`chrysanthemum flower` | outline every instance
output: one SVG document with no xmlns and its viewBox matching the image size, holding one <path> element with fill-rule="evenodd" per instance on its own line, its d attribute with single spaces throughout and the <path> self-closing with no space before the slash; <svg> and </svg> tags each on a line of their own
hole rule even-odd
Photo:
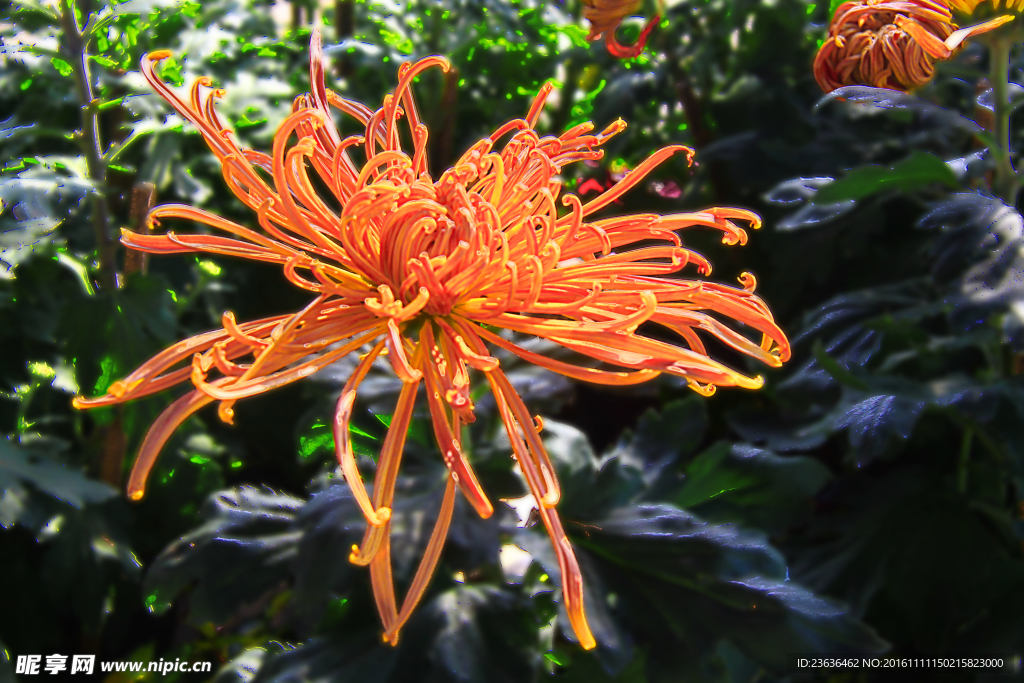
<svg viewBox="0 0 1024 683">
<path fill-rule="evenodd" d="M 615 33 L 624 18 L 634 13 L 642 5 L 642 0 L 584 0 L 584 16 L 591 24 L 587 40 L 594 41 L 604 36 L 609 53 L 618 58 L 631 58 L 639 56 L 645 47 L 648 36 L 660 19 L 660 14 L 655 14 L 641 31 L 636 42 L 630 46 L 624 46 L 618 42 Z"/>
<path fill-rule="evenodd" d="M 813 69 L 816 80 L 823 91 L 828 92 L 847 85 L 865 85 L 907 92 L 926 84 L 934 75 L 936 61 L 946 59 L 969 37 L 989 31 L 1013 19 L 1011 15 L 999 17 L 961 30 L 955 25 L 949 5 L 941 0 L 856 0 L 839 5 L 833 17 L 828 36 L 816 56 Z"/>
<path fill-rule="evenodd" d="M 409 87 L 427 67 L 450 68 L 442 57 L 429 57 L 399 68 L 399 84 L 376 111 L 326 90 L 319 35 L 311 43 L 312 93 L 299 97 L 275 136 L 272 155 L 241 148 L 215 112 L 214 101 L 223 94 L 202 77 L 183 99 L 156 76 L 153 65 L 170 53 L 154 52 L 143 59 L 143 74 L 162 97 L 199 129 L 222 165 L 224 179 L 236 196 L 255 212 L 261 230 L 251 229 L 193 206 L 161 205 L 150 212 L 151 225 L 174 217 L 203 224 L 222 234 L 122 234 L 126 246 L 155 254 L 207 252 L 279 264 L 291 283 L 311 293 L 310 303 L 297 313 L 241 323 L 225 312 L 222 328 L 187 339 L 158 354 L 98 398 L 74 400 L 80 409 L 122 403 L 189 381 L 192 389 L 172 403 L 153 424 L 143 442 L 128 484 L 130 498 L 140 499 L 153 461 L 172 432 L 191 414 L 215 401 L 221 418 L 231 422 L 234 402 L 304 378 L 366 345 L 370 347 L 341 391 L 333 423 L 339 466 L 368 524 L 362 544 L 352 548 L 351 562 L 368 566 L 387 641 L 394 643 L 429 582 L 447 534 L 457 487 L 483 518 L 494 511 L 461 447 L 462 427 L 475 419 L 469 383 L 476 373 L 490 384 L 514 454 L 559 558 L 565 607 L 582 646 L 596 645 L 585 618 L 581 572 L 556 511 L 560 489 L 535 420 L 488 349 L 488 344 L 575 379 L 610 385 L 632 385 L 665 373 L 683 378 L 694 390 L 709 395 L 717 385 L 758 388 L 763 379 L 744 375 L 709 357 L 701 337 L 706 336 L 775 368 L 790 356 L 788 341 L 754 291 L 754 277 L 744 273 L 741 289 L 700 280 L 664 278 L 691 265 L 706 276 L 711 266 L 701 255 L 683 247 L 676 231 L 698 225 L 721 231 L 726 244 L 743 244 L 748 236 L 734 219 L 759 227 L 759 217 L 743 209 L 721 208 L 662 216 L 650 213 L 591 219 L 668 158 L 692 151 L 679 145 L 659 150 L 611 188 L 585 204 L 574 194 L 563 194 L 558 174 L 567 163 L 602 158 L 598 147 L 626 126 L 619 120 L 597 135 L 590 124 L 579 124 L 558 137 L 541 137 L 534 129 L 552 85 L 543 85 L 525 118 L 512 120 L 472 147 L 436 180 L 426 170 L 427 135 Z M 397 606 L 391 571 L 389 533 L 396 479 L 417 392 L 423 387 L 439 449 L 450 475 L 435 529 L 401 607 Z M 349 425 L 358 388 L 374 361 L 384 353 L 403 385 L 379 458 L 372 493 L 364 486 L 349 440 Z M 605 367 L 588 367 L 538 355 L 497 333 L 498 328 L 549 339 Z M 340 138 L 332 120 L 332 106 L 359 122 L 366 134 Z M 679 338 L 676 344 L 637 334 L 644 323 L 656 323 Z M 726 324 L 730 321 L 758 335 L 754 341 Z M 640 241 L 650 244 L 624 253 L 619 248 Z M 358 149 L 368 161 L 359 167 L 352 158 Z M 406 134 L 413 150 L 402 151 Z"/>
</svg>

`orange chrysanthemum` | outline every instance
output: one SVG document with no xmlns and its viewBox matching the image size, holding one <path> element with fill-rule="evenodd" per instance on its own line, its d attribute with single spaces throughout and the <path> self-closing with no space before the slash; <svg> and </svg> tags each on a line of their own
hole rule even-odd
<svg viewBox="0 0 1024 683">
<path fill-rule="evenodd" d="M 221 419 L 231 421 L 234 402 L 306 377 L 367 344 L 371 345 L 341 392 L 333 425 L 340 467 L 368 524 L 362 544 L 353 548 L 351 561 L 368 566 L 387 641 L 394 643 L 429 582 L 447 534 L 457 487 L 483 518 L 494 511 L 461 448 L 462 426 L 474 420 L 470 390 L 471 368 L 490 384 L 514 453 L 559 558 L 566 611 L 583 647 L 596 645 L 584 615 L 581 573 L 556 511 L 560 489 L 536 422 L 489 351 L 487 343 L 571 378 L 612 385 L 636 384 L 666 372 L 683 378 L 698 392 L 709 395 L 717 385 L 758 388 L 763 379 L 741 374 L 710 358 L 700 337 L 705 334 L 774 368 L 789 357 L 789 343 L 744 273 L 742 289 L 696 280 L 662 278 L 691 264 L 706 276 L 711 267 L 703 257 L 683 247 L 674 230 L 700 225 L 723 231 L 725 244 L 744 244 L 747 234 L 733 219 L 759 226 L 759 217 L 743 209 L 721 208 L 662 216 L 650 213 L 589 220 L 671 156 L 692 151 L 678 145 L 658 151 L 612 187 L 584 205 L 574 194 L 561 195 L 560 169 L 573 161 L 602 158 L 598 147 L 626 126 L 619 120 L 595 136 L 592 124 L 579 124 L 558 137 L 540 137 L 534 129 L 552 85 L 542 87 L 525 118 L 511 121 L 474 145 L 436 181 L 426 170 L 427 134 L 410 91 L 411 82 L 429 66 L 450 67 L 440 56 L 401 65 L 398 85 L 376 112 L 325 89 L 319 36 L 314 34 L 311 47 L 312 93 L 300 97 L 276 133 L 272 155 L 240 148 L 216 114 L 209 79 L 200 78 L 183 100 L 154 74 L 154 63 L 169 56 L 161 51 L 144 57 L 142 72 L 155 89 L 201 132 L 222 165 L 224 179 L 237 197 L 257 214 L 261 232 L 187 205 L 161 205 L 150 212 L 150 224 L 174 217 L 197 222 L 229 235 L 122 233 L 126 246 L 153 253 L 210 252 L 281 264 L 288 279 L 313 297 L 300 312 L 240 324 L 225 312 L 222 329 L 195 336 L 164 350 L 96 399 L 75 398 L 78 408 L 110 405 L 145 396 L 189 380 L 193 389 L 166 408 L 147 433 L 130 477 L 129 496 L 140 499 L 153 461 L 172 432 L 191 414 L 217 400 Z M 401 609 L 397 608 L 391 573 L 389 537 L 395 482 L 419 386 L 424 386 L 437 442 L 450 475 L 437 523 Z M 385 353 L 403 385 L 379 459 L 371 498 L 361 479 L 349 440 L 349 423 L 358 387 L 375 360 Z M 543 337 L 617 370 L 585 367 L 538 355 L 493 332 L 497 328 Z M 358 120 L 366 134 L 339 138 L 330 106 Z M 682 338 L 682 346 L 638 335 L 638 326 L 655 322 Z M 405 118 L 414 150 L 404 153 L 398 119 Z M 735 320 L 760 335 L 756 342 L 728 327 Z M 309 172 L 334 196 L 325 201 L 315 190 Z M 618 253 L 615 249 L 640 241 L 663 243 Z M 362 148 L 368 161 L 358 168 L 349 153 Z M 500 152 L 491 151 L 498 141 L 509 136 Z"/>
<path fill-rule="evenodd" d="M 847 85 L 865 85 L 907 92 L 924 85 L 934 76 L 936 60 L 948 59 L 967 38 L 993 29 L 1013 19 L 1009 16 L 999 17 L 974 26 L 958 29 L 948 5 L 941 0 L 855 0 L 841 5 L 834 14 L 828 36 L 816 56 L 813 69 L 816 80 L 823 91 L 828 92 Z"/>
<path fill-rule="evenodd" d="M 608 52 L 617 58 L 632 58 L 640 55 L 651 32 L 660 19 L 660 14 L 655 14 L 641 31 L 636 42 L 630 46 L 624 46 L 618 42 L 615 33 L 622 20 L 634 12 L 640 7 L 642 0 L 584 0 L 584 17 L 592 24 L 586 40 L 595 41 L 604 36 Z"/>
</svg>

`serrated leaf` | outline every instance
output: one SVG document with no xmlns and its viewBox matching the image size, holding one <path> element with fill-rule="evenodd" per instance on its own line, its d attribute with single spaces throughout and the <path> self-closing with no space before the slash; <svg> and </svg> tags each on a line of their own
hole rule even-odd
<svg viewBox="0 0 1024 683">
<path fill-rule="evenodd" d="M 690 461 L 684 468 L 685 478 L 673 501 L 679 507 L 694 510 L 706 518 L 716 521 L 734 520 L 769 533 L 783 532 L 788 527 L 806 520 L 812 512 L 812 499 L 832 477 L 829 469 L 813 458 L 802 456 L 781 456 L 770 451 L 743 444 L 729 445 L 721 442 Z"/>
<path fill-rule="evenodd" d="M 42 2 L 39 0 L 13 0 L 13 4 L 18 6 L 19 11 L 27 11 L 38 12 L 43 14 L 56 23 L 60 23 L 60 14 L 47 3 Z"/>
<path fill-rule="evenodd" d="M 651 659 L 660 659 L 662 666 L 692 667 L 695 654 L 719 639 L 727 639 L 752 658 L 772 670 L 783 671 L 786 665 L 785 652 L 875 652 L 884 648 L 884 642 L 837 605 L 812 595 L 808 590 L 785 582 L 782 558 L 759 533 L 744 531 L 731 524 L 711 524 L 672 506 L 630 505 L 613 510 L 601 518 L 587 520 L 587 527 L 567 525 L 574 545 L 592 559 L 607 587 L 617 596 L 617 605 L 628 604 L 627 614 L 644 615 L 643 620 L 625 618 L 622 606 L 615 609 Z M 539 537 L 532 541 L 524 532 L 519 540 L 550 573 L 558 568 L 553 555 Z M 815 630 L 807 628 L 808 621 L 817 622 Z"/>
<path fill-rule="evenodd" d="M 66 340 L 65 347 L 68 356 L 76 359 L 75 365 L 80 387 L 92 389 L 101 374 L 107 373 L 110 382 L 119 379 L 145 360 L 154 352 L 177 336 L 174 304 L 163 277 L 134 274 L 126 278 L 122 287 L 111 292 L 103 292 L 95 296 L 70 297 L 67 301 L 58 326 L 58 334 Z"/>
<path fill-rule="evenodd" d="M 853 199 L 834 203 L 809 203 L 777 223 L 776 230 L 786 232 L 822 226 L 851 212 L 857 205 Z"/>
<path fill-rule="evenodd" d="M 105 483 L 87 478 L 83 472 L 64 463 L 47 453 L 36 452 L 16 445 L 7 439 L 0 439 L 0 490 L 6 490 L 16 482 L 31 483 L 35 488 L 77 508 L 81 508 L 90 503 L 98 503 L 119 495 L 117 490 Z"/>
<path fill-rule="evenodd" d="M 895 437 L 905 440 L 909 437 L 919 417 L 925 406 L 924 402 L 893 395 L 875 395 L 864 399 L 847 409 L 835 422 L 836 429 L 849 429 L 850 443 L 860 459 L 870 458 L 881 454 L 890 438 Z"/>
<path fill-rule="evenodd" d="M 36 124 L 31 124 L 19 126 L 13 125 L 15 117 L 12 116 L 5 120 L 0 122 L 0 140 L 4 140 L 14 136 L 22 134 L 33 129 Z"/>
<path fill-rule="evenodd" d="M 190 619 L 195 625 L 211 621 L 221 623 L 231 617 L 241 605 L 255 600 L 288 576 L 290 559 L 296 551 L 299 535 L 293 529 L 293 523 L 303 500 L 270 490 L 246 487 L 215 493 L 203 506 L 204 524 L 165 549 L 150 566 L 143 585 L 147 606 L 155 610 L 165 609 L 169 602 L 189 585 L 196 584 L 190 599 Z"/>
<path fill-rule="evenodd" d="M 790 575 L 818 590 L 826 590 L 852 604 L 858 613 L 875 612 L 890 625 L 890 638 L 921 651 L 947 652 L 976 647 L 979 653 L 997 651 L 1002 647 L 1017 648 L 1024 623 L 1019 610 L 1008 609 L 1011 601 L 1019 598 L 1024 584 L 1024 568 L 1008 554 L 1009 544 L 994 533 L 992 524 L 972 510 L 969 501 L 950 490 L 940 473 L 917 466 L 901 466 L 880 477 L 849 477 L 831 493 L 829 504 L 805 533 L 794 539 L 790 551 L 796 558 Z"/>
<path fill-rule="evenodd" d="M 862 391 L 867 389 L 865 382 L 852 373 L 847 367 L 844 367 L 834 359 L 826 352 L 825 348 L 820 339 L 816 339 L 813 348 L 813 353 L 816 360 L 821 366 L 830 376 L 838 381 L 851 387 Z"/>
<path fill-rule="evenodd" d="M 615 634 L 621 626 L 626 633 L 644 635 L 638 645 L 646 648 L 649 656 L 691 668 L 697 652 L 719 638 L 726 638 L 761 664 L 781 671 L 786 661 L 776 651 L 841 651 L 845 648 L 873 651 L 884 646 L 877 636 L 834 605 L 799 612 L 801 599 L 818 606 L 827 605 L 800 588 L 781 587 L 786 572 L 782 557 L 761 534 L 732 524 L 710 522 L 671 505 L 636 503 L 638 470 L 611 457 L 600 461 L 574 445 L 573 429 L 546 421 L 546 426 L 559 434 L 559 443 L 548 442 L 549 452 L 564 483 L 561 513 L 566 530 L 580 557 L 585 580 L 616 594 L 617 607 L 609 607 L 606 596 L 587 594 L 587 611 L 595 615 L 595 633 Z M 531 553 L 551 576 L 558 577 L 558 565 L 548 539 L 535 531 L 523 529 L 516 534 L 517 545 Z M 802 619 L 826 618 L 831 634 L 817 642 L 803 632 Z M 747 456 L 769 467 L 778 465 L 778 456 L 754 451 Z M 822 484 L 823 473 L 818 469 L 808 479 L 808 494 Z M 692 460 L 697 472 L 703 466 L 714 469 L 712 461 Z M 611 650 L 630 647 L 629 642 L 603 644 Z M 602 503 L 590 506 L 580 500 L 586 495 Z M 625 615 L 646 615 L 643 625 Z M 807 460 L 791 462 L 814 469 Z"/>
<path fill-rule="evenodd" d="M 828 104 L 837 102 L 846 107 L 854 107 L 882 112 L 903 110 L 912 112 L 925 121 L 936 124 L 941 127 L 949 129 L 958 129 L 971 134 L 978 134 L 983 132 L 980 126 L 974 122 L 947 109 L 917 97 L 891 89 L 854 85 L 836 89 L 822 98 L 815 106 L 816 111 Z"/>
<path fill-rule="evenodd" d="M 797 178 L 781 183 L 764 195 L 764 199 L 769 202 L 784 205 L 796 205 L 813 199 L 820 188 L 834 182 L 835 178 L 827 177 L 812 177 L 810 178 Z"/>
<path fill-rule="evenodd" d="M 952 306 L 949 312 L 950 321 L 960 330 L 971 330 L 991 319 L 999 320 L 1005 338 L 1017 349 L 1024 348 L 1024 312 L 1020 303 L 1024 300 L 1024 220 L 1016 210 L 997 199 L 976 193 L 963 193 L 937 204 L 919 222 L 920 227 L 942 231 L 931 250 L 935 260 L 932 272 L 936 278 L 948 282 L 955 277 L 947 300 Z"/>
<path fill-rule="evenodd" d="M 53 232 L 67 217 L 75 206 L 94 189 L 91 183 L 86 179 L 63 176 L 45 171 L 41 172 L 31 169 L 20 176 L 0 180 L 0 266 L 8 275 L 11 269 L 29 256 L 36 247 L 49 242 Z"/>
</svg>

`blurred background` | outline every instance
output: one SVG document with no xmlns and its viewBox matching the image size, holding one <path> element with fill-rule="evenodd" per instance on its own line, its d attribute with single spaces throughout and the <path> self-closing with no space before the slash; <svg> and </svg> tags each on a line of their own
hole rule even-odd
<svg viewBox="0 0 1024 683">
<path fill-rule="evenodd" d="M 789 653 L 886 653 L 904 657 L 1021 652 L 1024 647 L 1024 224 L 1017 210 L 989 192 L 992 99 L 984 44 L 967 46 L 913 96 L 865 87 L 823 99 L 810 69 L 834 7 L 802 0 L 687 0 L 669 2 L 640 57 L 616 61 L 601 42 L 589 43 L 580 1 L 476 0 L 289 2 L 133 0 L 0 1 L 0 595 L 0 681 L 13 681 L 16 655 L 96 653 L 98 660 L 211 660 L 214 674 L 102 674 L 106 680 L 331 681 L 838 681 L 890 680 L 878 672 L 795 671 L 786 667 Z M 455 68 L 425 73 L 414 89 L 431 132 L 430 168 L 437 173 L 501 123 L 524 114 L 542 82 L 559 84 L 537 128 L 552 135 L 583 121 L 629 121 L 601 162 L 564 169 L 566 187 L 587 197 L 669 142 L 694 146 L 697 164 L 671 160 L 612 209 L 616 213 L 742 206 L 766 218 L 745 247 L 726 247 L 714 233 L 687 232 L 686 241 L 716 265 L 712 280 L 732 284 L 747 270 L 795 345 L 794 359 L 754 392 L 728 388 L 705 400 L 668 377 L 621 391 L 579 385 L 503 356 L 503 363 L 531 409 L 545 416 L 547 444 L 564 485 L 561 513 L 583 568 L 596 651 L 579 649 L 560 606 L 559 574 L 544 531 L 510 504 L 482 522 L 460 498 L 438 573 L 397 648 L 383 644 L 366 572 L 346 560 L 365 523 L 336 473 L 330 425 L 334 402 L 355 361 L 347 358 L 306 381 L 238 404 L 233 427 L 206 410 L 180 428 L 155 466 L 145 500 L 129 503 L 122 490 L 141 437 L 175 392 L 85 414 L 70 407 L 73 394 L 96 395 L 167 344 L 219 325 L 225 309 L 246 320 L 298 310 L 307 300 L 274 266 L 222 258 L 129 256 L 116 242 L 119 227 L 139 228 L 151 201 L 191 203 L 253 227 L 255 218 L 231 195 L 201 137 L 149 89 L 137 69 L 148 50 L 172 50 L 159 73 L 176 86 L 206 75 L 227 92 L 217 109 L 246 146 L 268 151 L 276 125 L 308 86 L 308 46 L 313 26 L 323 26 L 329 87 L 377 109 L 403 61 L 443 53 Z M 443 469 L 421 404 L 399 482 L 393 549 L 399 586 L 409 582 L 443 493 Z M 483 394 L 467 440 L 483 487 L 494 501 L 524 496 L 492 401 Z M 365 467 L 371 470 L 396 397 L 397 382 L 382 365 L 364 383 L 351 435 Z M 988 681 L 992 672 L 913 671 L 897 680 Z M 651 4 L 624 21 L 618 35 L 629 43 L 658 8 Z M 1013 49 L 1010 78 L 1019 81 L 1021 52 Z M 764 374 L 764 369 L 727 356 L 739 369 Z"/>
</svg>

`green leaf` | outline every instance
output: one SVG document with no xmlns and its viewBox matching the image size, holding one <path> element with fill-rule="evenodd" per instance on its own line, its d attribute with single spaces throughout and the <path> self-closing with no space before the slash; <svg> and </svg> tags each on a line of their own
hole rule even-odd
<svg viewBox="0 0 1024 683">
<path fill-rule="evenodd" d="M 792 525 L 804 522 L 811 516 L 813 498 L 831 478 L 828 468 L 813 458 L 802 456 L 786 456 L 744 444 L 718 443 L 686 464 L 684 484 L 672 502 L 681 507 L 691 509 L 713 521 L 736 521 L 771 533 L 782 532 Z"/>
<path fill-rule="evenodd" d="M 14 0 L 14 4 L 20 6 L 19 11 L 35 12 L 42 13 L 56 23 L 60 22 L 61 18 L 60 14 L 54 9 L 36 0 Z"/>
<path fill-rule="evenodd" d="M 18 482 L 31 484 L 39 490 L 49 494 L 62 501 L 79 508 L 89 503 L 98 503 L 114 497 L 118 494 L 117 490 L 105 483 L 89 479 L 79 470 L 62 463 L 50 454 L 18 446 L 6 439 L 0 439 L 0 490 L 12 491 Z M 10 526 L 5 520 L 4 526 Z"/>
<path fill-rule="evenodd" d="M 832 491 L 829 508 L 822 510 L 813 524 L 791 540 L 792 578 L 844 599 L 861 612 L 873 615 L 874 622 L 887 624 L 887 636 L 911 649 L 936 652 L 995 652 L 1019 649 L 1020 634 L 1024 632 L 1024 616 L 1017 606 L 1024 593 L 1024 569 L 1019 558 L 1019 538 L 1002 534 L 987 514 L 979 514 L 977 507 L 955 492 L 942 475 L 920 466 L 902 466 L 882 476 L 848 477 Z M 1009 510 L 999 511 L 1002 526 L 1014 524 Z M 939 454 L 929 450 L 929 461 Z"/>
<path fill-rule="evenodd" d="M 560 508 L 570 540 L 577 549 L 588 590 L 585 595 L 587 615 L 596 638 L 608 651 L 624 650 L 625 632 L 644 643 L 649 657 L 670 668 L 695 672 L 699 657 L 719 639 L 728 639 L 743 653 L 770 670 L 783 671 L 786 652 L 870 652 L 885 647 L 875 633 L 839 607 L 785 580 L 786 568 L 782 555 L 769 544 L 764 534 L 737 526 L 732 520 L 710 521 L 673 505 L 650 504 L 637 500 L 645 491 L 635 462 L 623 463 L 619 457 L 596 459 L 581 432 L 547 419 L 544 441 L 563 485 Z M 695 504 L 722 500 L 724 488 L 733 493 L 733 508 L 715 510 L 720 514 L 741 512 L 751 519 L 772 508 L 779 497 L 799 497 L 805 506 L 828 477 L 826 469 L 807 458 L 785 458 L 759 449 L 711 450 L 687 463 L 694 488 L 684 494 Z M 531 529 L 518 532 L 515 543 L 530 553 L 552 577 L 559 577 L 558 564 L 548 540 Z M 784 525 L 794 513 L 771 518 L 771 524 Z M 608 594 L 617 595 L 615 606 L 607 602 Z M 626 615 L 643 615 L 643 619 L 631 619 Z"/>
<path fill-rule="evenodd" d="M 632 636 L 649 646 L 648 656 L 661 661 L 661 666 L 692 672 L 700 653 L 722 638 L 771 671 L 784 672 L 787 652 L 880 652 L 886 645 L 876 634 L 837 605 L 786 579 L 783 559 L 762 534 L 741 529 L 734 524 L 713 524 L 672 506 L 632 504 L 611 509 L 605 515 L 567 525 L 567 530 L 584 566 L 584 582 L 593 587 L 596 575 L 616 598 L 616 608 Z M 558 566 L 548 540 L 524 532 L 516 541 L 556 577 Z M 598 638 L 604 591 L 592 589 L 587 610 Z"/>
<path fill-rule="evenodd" d="M 73 68 L 65 60 L 55 57 L 51 58 L 51 62 L 60 74 L 65 77 L 70 76 L 73 72 Z"/>
<path fill-rule="evenodd" d="M 76 373 L 81 387 L 92 389 L 103 375 L 105 364 L 112 369 L 111 379 L 119 379 L 175 337 L 177 329 L 174 313 L 175 307 L 167 290 L 166 282 L 160 277 L 134 274 L 125 279 L 124 286 L 112 292 L 103 292 L 94 296 L 69 297 L 61 316 L 58 333 L 66 341 L 65 348 L 68 356 L 75 359 Z"/>
<path fill-rule="evenodd" d="M 890 168 L 874 165 L 860 167 L 850 170 L 845 177 L 822 187 L 815 196 L 815 202 L 821 204 L 836 203 L 852 199 L 857 200 L 885 190 L 895 189 L 907 191 L 935 183 L 941 183 L 950 188 L 955 188 L 959 186 L 956 176 L 946 163 L 933 154 L 915 150 L 910 155 Z"/>
<path fill-rule="evenodd" d="M 814 343 L 813 352 L 815 358 L 831 377 L 844 384 L 861 391 L 868 391 L 868 386 L 864 380 L 860 379 L 847 369 L 842 366 L 826 352 L 824 345 L 820 338 L 816 338 Z"/>
<path fill-rule="evenodd" d="M 118 62 L 102 55 L 89 55 L 89 58 L 93 61 L 103 66 L 114 69 L 120 67 Z M 110 102 L 106 102 L 100 105 L 99 108 L 101 110 L 106 107 L 121 103 L 123 98 L 118 98 L 117 100 Z"/>
<path fill-rule="evenodd" d="M 179 593 L 194 584 L 189 601 L 193 623 L 213 622 L 222 624 L 243 604 L 253 600 L 285 578 L 289 572 L 288 551 L 293 552 L 299 538 L 289 529 L 303 503 L 299 498 L 246 486 L 213 494 L 204 507 L 206 523 L 166 548 L 152 564 L 143 585 L 147 606 L 153 611 L 161 611 Z"/>
<path fill-rule="evenodd" d="M 74 210 L 74 205 L 93 191 L 92 183 L 85 179 L 45 171 L 40 167 L 23 171 L 19 176 L 0 179 L 0 269 L 12 268 L 29 256 L 39 244 L 49 242 L 52 238 L 53 232 Z"/>
</svg>

